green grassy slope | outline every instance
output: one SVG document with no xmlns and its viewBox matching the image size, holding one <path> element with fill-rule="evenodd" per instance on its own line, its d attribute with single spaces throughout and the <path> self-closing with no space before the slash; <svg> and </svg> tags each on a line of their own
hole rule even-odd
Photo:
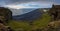
<svg viewBox="0 0 60 31">
<path fill-rule="evenodd" d="M 29 23 L 27 22 L 17 21 L 11 20 L 13 21 L 9 21 L 8 25 L 12 27 L 12 29 L 15 29 L 16 31 L 21 30 L 28 30 L 26 31 L 34 30 L 40 28 L 38 29 L 43 28 L 46 26 L 47 26 L 47 25 L 49 22 L 51 18 L 50 17 L 47 13 L 46 13 L 42 15 L 42 17 L 35 20 L 34 20 L 32 24 L 34 25 L 29 25 Z"/>
<path fill-rule="evenodd" d="M 50 21 L 51 17 L 46 13 L 42 15 L 41 19 L 38 18 L 38 19 L 33 22 L 33 24 L 35 27 L 33 28 L 37 27 L 35 28 L 43 28 L 48 25 L 48 24 Z"/>
</svg>

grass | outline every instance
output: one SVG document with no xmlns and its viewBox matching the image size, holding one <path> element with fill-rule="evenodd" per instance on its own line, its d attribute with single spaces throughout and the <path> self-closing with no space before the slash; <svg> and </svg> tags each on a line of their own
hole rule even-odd
<svg viewBox="0 0 60 31">
<path fill-rule="evenodd" d="M 33 24 L 32 22 L 33 25 L 29 25 L 29 23 L 27 22 L 17 21 L 11 20 L 13 21 L 9 21 L 8 25 L 11 27 L 13 27 L 11 28 L 17 30 L 15 31 L 22 30 L 28 30 L 26 31 L 34 30 L 39 28 L 43 28 L 44 27 L 48 25 L 46 24 L 48 24 L 50 20 L 50 16 L 46 13 L 42 15 L 41 19 L 39 18 L 33 21 Z"/>
<path fill-rule="evenodd" d="M 42 28 L 46 26 L 47 26 L 50 21 L 51 17 L 46 13 L 47 14 L 43 14 L 41 18 L 42 19 L 38 19 L 33 22 L 33 25 L 37 27 L 38 28 Z"/>
<path fill-rule="evenodd" d="M 29 23 L 25 22 L 18 21 L 20 22 L 16 21 L 12 21 L 7 24 L 12 27 L 12 29 L 18 30 L 22 29 L 21 30 L 25 29 L 23 30 L 29 30 L 30 28 L 30 27 Z"/>
</svg>

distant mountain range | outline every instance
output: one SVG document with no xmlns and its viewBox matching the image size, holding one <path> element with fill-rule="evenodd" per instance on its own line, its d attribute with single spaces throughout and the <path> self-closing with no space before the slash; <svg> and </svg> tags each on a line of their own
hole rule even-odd
<svg viewBox="0 0 60 31">
<path fill-rule="evenodd" d="M 40 15 L 42 15 L 44 11 L 42 11 L 46 8 L 42 9 L 36 9 L 27 13 L 20 15 L 13 16 L 13 19 L 16 20 L 30 20 L 31 21 L 40 17 L 42 16 Z M 47 10 L 50 8 L 46 9 Z"/>
<path fill-rule="evenodd" d="M 36 9 L 37 8 L 29 8 L 17 9 L 11 9 L 10 7 L 10 11 L 11 10 L 13 14 L 12 13 L 13 16 L 20 15 L 27 13 Z"/>
</svg>

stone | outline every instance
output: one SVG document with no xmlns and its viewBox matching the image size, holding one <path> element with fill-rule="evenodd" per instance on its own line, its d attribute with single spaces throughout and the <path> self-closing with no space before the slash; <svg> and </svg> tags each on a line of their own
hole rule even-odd
<svg viewBox="0 0 60 31">
<path fill-rule="evenodd" d="M 4 22 L 8 22 L 7 21 L 12 19 L 12 14 L 11 10 L 7 9 L 9 8 L 0 7 L 0 21 Z"/>
<path fill-rule="evenodd" d="M 53 5 L 51 9 L 49 10 L 49 14 L 50 14 L 53 20 L 59 20 L 60 18 L 60 5 Z"/>
</svg>

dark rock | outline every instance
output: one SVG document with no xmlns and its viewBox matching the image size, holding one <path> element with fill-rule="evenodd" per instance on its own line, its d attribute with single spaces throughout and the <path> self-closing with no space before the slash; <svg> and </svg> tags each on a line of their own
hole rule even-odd
<svg viewBox="0 0 60 31">
<path fill-rule="evenodd" d="M 14 31 L 13 28 L 12 30 L 10 26 L 9 28 L 8 26 L 7 31 Z"/>
<path fill-rule="evenodd" d="M 49 12 L 49 13 L 52 17 L 54 20 L 59 20 L 60 18 L 60 5 L 53 5 Z"/>
<path fill-rule="evenodd" d="M 6 22 L 11 19 L 12 19 L 12 13 L 8 8 L 0 7 L 0 21 L 5 21 Z"/>
</svg>

